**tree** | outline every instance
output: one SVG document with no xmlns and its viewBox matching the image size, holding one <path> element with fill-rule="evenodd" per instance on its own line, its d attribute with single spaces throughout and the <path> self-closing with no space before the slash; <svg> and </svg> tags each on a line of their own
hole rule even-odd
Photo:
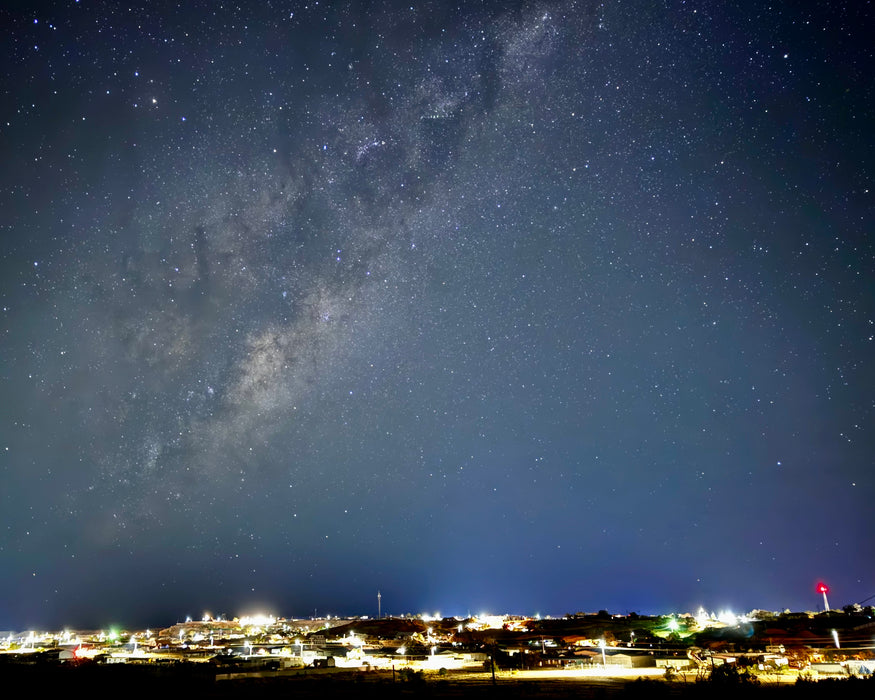
<svg viewBox="0 0 875 700">
<path fill-rule="evenodd" d="M 750 687 L 758 684 L 758 680 L 747 668 L 743 669 L 735 664 L 723 664 L 713 667 L 707 681 L 716 686 L 737 688 Z"/>
</svg>

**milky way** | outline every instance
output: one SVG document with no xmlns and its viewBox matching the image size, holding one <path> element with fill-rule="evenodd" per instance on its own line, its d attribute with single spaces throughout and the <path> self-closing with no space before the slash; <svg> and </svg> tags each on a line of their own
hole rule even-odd
<svg viewBox="0 0 875 700">
<path fill-rule="evenodd" d="M 625 3 L 260 3 L 233 9 L 208 3 L 129 5 L 57 2 L 42 10 L 0 9 L 4 36 L 0 217 L 3 233 L 0 439 L 4 518 L 0 626 L 140 621 L 263 605 L 287 615 L 324 611 L 369 613 L 378 588 L 389 612 L 506 610 L 560 614 L 582 609 L 659 611 L 695 607 L 815 607 L 814 581 L 824 577 L 845 605 L 875 593 L 871 546 L 873 333 L 872 169 L 870 11 L 841 3 L 806 10 L 764 6 L 738 10 L 707 2 Z"/>
</svg>

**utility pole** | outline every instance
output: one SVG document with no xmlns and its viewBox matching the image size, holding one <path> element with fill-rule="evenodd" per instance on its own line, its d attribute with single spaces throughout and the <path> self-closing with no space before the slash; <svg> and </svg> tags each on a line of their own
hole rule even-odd
<svg viewBox="0 0 875 700">
<path fill-rule="evenodd" d="M 817 584 L 817 591 L 822 593 L 823 597 L 824 605 L 825 612 L 830 610 L 827 597 L 829 590 L 828 586 L 825 583 L 821 582 Z"/>
</svg>

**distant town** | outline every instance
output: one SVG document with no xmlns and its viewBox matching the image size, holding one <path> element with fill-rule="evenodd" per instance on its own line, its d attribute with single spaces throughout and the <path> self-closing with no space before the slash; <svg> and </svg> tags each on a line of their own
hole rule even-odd
<svg viewBox="0 0 875 700">
<path fill-rule="evenodd" d="M 492 684 L 530 680 L 556 682 L 620 682 L 641 681 L 680 684 L 714 681 L 774 685 L 846 678 L 871 679 L 875 663 L 875 609 L 854 604 L 839 610 L 804 612 L 754 610 L 741 616 L 728 611 L 704 611 L 660 615 L 612 614 L 606 610 L 570 613 L 561 617 L 482 615 L 463 618 L 425 615 L 295 619 L 263 615 L 227 618 L 207 614 L 153 629 L 135 630 L 116 628 L 94 630 L 10 631 L 0 632 L 0 664 L 5 670 L 40 669 L 40 677 L 71 678 L 74 669 L 88 669 L 94 679 L 97 669 L 115 667 L 187 671 L 187 677 L 214 684 L 252 679 L 273 680 L 332 676 L 397 683 L 438 681 Z"/>
</svg>

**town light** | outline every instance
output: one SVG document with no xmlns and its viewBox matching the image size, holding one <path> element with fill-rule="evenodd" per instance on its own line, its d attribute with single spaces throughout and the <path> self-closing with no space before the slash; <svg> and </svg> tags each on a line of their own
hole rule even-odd
<svg viewBox="0 0 875 700">
<path fill-rule="evenodd" d="M 717 616 L 718 621 L 726 625 L 732 626 L 738 624 L 739 620 L 737 616 L 730 610 L 721 610 Z"/>
</svg>

